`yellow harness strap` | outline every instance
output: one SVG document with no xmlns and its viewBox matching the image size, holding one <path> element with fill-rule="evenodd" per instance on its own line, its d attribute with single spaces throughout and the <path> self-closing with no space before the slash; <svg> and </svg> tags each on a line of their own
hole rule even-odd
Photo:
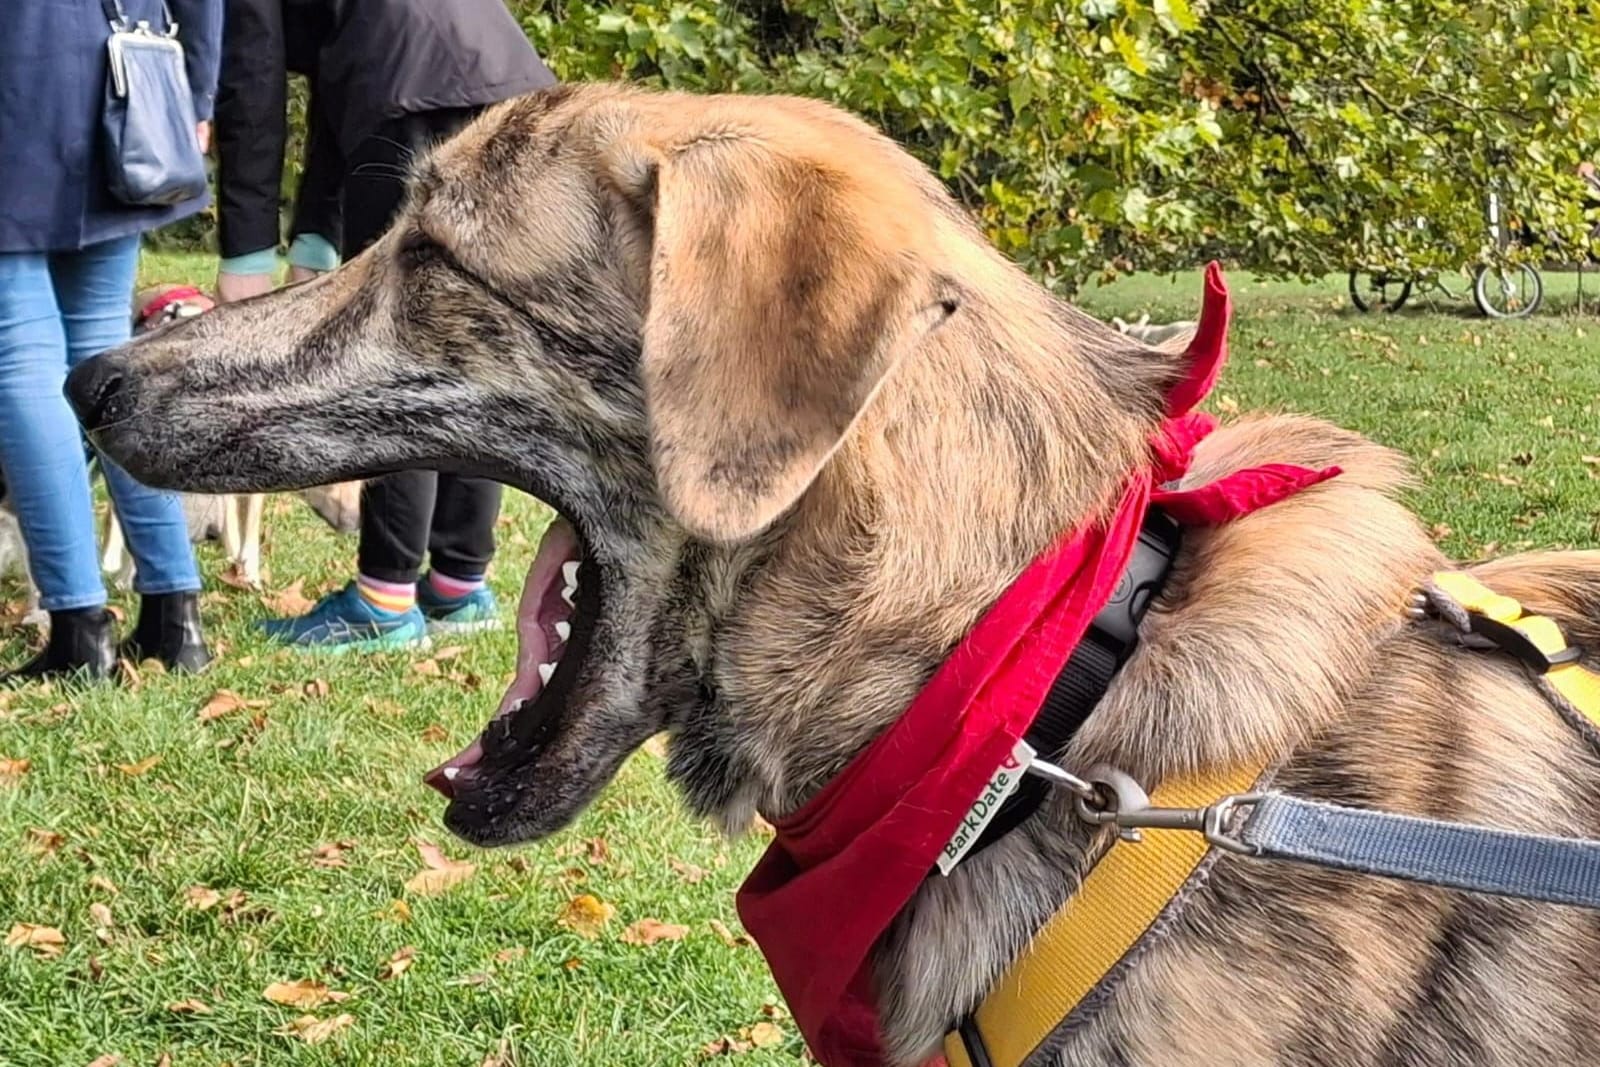
<svg viewBox="0 0 1600 1067">
<path fill-rule="evenodd" d="M 1144 829 L 1140 842 L 1116 841 L 1087 875 L 1078 891 L 1049 921 L 964 1026 L 977 1046 L 970 1052 L 962 1031 L 952 1031 L 943 1042 L 948 1067 L 1018 1067 L 1048 1038 L 1153 925 L 1192 876 L 1210 848 L 1205 836 L 1191 831 Z M 1248 792 L 1266 769 L 1261 765 L 1161 784 L 1150 796 L 1154 807 L 1201 808 L 1232 794 Z"/>
<path fill-rule="evenodd" d="M 1569 646 L 1558 624 L 1547 617 L 1525 613 L 1521 604 L 1513 598 L 1497 594 L 1464 572 L 1437 572 L 1433 577 L 1434 585 L 1474 617 L 1474 632 L 1482 634 L 1542 674 L 1554 689 L 1595 726 L 1600 728 L 1600 675 L 1578 663 L 1578 651 Z M 1508 641 L 1507 632 L 1520 636 L 1521 641 Z M 1483 626 L 1478 619 L 1487 619 L 1491 625 Z"/>
<path fill-rule="evenodd" d="M 1144 829 L 1141 842 L 1116 841 L 1085 878 L 1078 892 L 1054 915 L 963 1027 L 947 1034 L 943 1048 L 948 1067 L 1021 1067 L 1108 975 L 1159 919 L 1199 867 L 1210 847 L 1203 835 L 1189 831 Z M 1547 617 L 1526 614 L 1518 600 L 1495 593 L 1463 572 L 1441 572 L 1433 576 L 1434 585 L 1472 616 L 1473 630 L 1541 672 L 1560 695 L 1600 728 L 1600 674 L 1583 667 L 1557 624 Z M 1267 769 L 1258 765 L 1161 784 L 1151 796 L 1152 807 L 1200 808 L 1233 794 L 1248 792 Z"/>
</svg>

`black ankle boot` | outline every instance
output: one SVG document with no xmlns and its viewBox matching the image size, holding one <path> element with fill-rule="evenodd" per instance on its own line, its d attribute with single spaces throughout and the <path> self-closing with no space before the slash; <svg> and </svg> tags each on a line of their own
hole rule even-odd
<svg viewBox="0 0 1600 1067">
<path fill-rule="evenodd" d="M 136 664 L 152 657 L 170 669 L 185 672 L 198 672 L 210 662 L 211 657 L 204 640 L 200 617 L 198 592 L 142 595 L 137 623 L 132 635 L 120 647 L 120 655 Z"/>
<path fill-rule="evenodd" d="M 103 605 L 86 608 L 50 612 L 50 632 L 45 649 L 21 668 L 0 676 L 0 683 L 44 679 L 77 675 L 87 680 L 100 680 L 111 676 L 117 664 L 113 617 Z"/>
</svg>

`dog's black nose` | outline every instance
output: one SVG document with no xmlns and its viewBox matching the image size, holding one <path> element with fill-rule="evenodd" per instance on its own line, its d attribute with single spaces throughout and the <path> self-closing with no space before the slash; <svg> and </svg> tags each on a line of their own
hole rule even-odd
<svg viewBox="0 0 1600 1067">
<path fill-rule="evenodd" d="M 133 390 L 126 373 L 125 356 L 112 352 L 91 359 L 75 368 L 67 377 L 65 390 L 68 400 L 86 431 L 93 432 L 119 421 L 132 411 Z"/>
</svg>

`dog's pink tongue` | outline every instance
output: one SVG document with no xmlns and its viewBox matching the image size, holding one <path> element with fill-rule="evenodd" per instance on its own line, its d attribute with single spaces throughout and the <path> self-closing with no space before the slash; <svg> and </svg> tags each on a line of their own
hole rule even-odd
<svg viewBox="0 0 1600 1067">
<path fill-rule="evenodd" d="M 575 529 L 566 520 L 558 518 L 549 526 L 527 575 L 519 601 L 516 624 L 518 643 L 515 676 L 495 711 L 495 719 L 505 715 L 521 703 L 535 698 L 544 685 L 539 667 L 556 662 L 570 632 L 571 605 L 567 564 L 579 562 L 581 550 Z M 448 798 L 454 797 L 454 783 L 462 774 L 470 774 L 483 757 L 481 738 L 476 739 L 459 754 L 432 770 L 425 777 L 424 782 Z"/>
</svg>

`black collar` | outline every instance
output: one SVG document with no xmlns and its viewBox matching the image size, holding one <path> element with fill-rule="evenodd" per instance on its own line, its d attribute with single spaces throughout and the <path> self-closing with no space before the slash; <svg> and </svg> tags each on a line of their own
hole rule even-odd
<svg viewBox="0 0 1600 1067">
<path fill-rule="evenodd" d="M 1139 624 L 1166 582 L 1182 541 L 1182 527 L 1158 508 L 1148 509 L 1133 555 L 1109 601 L 1096 616 L 1052 686 L 1024 740 L 1043 758 L 1054 761 L 1064 750 L 1107 691 L 1116 674 L 1137 647 Z M 1026 775 L 1018 787 L 1006 800 L 962 862 L 991 845 L 1031 816 L 1043 802 L 1050 786 L 1040 779 Z"/>
</svg>

